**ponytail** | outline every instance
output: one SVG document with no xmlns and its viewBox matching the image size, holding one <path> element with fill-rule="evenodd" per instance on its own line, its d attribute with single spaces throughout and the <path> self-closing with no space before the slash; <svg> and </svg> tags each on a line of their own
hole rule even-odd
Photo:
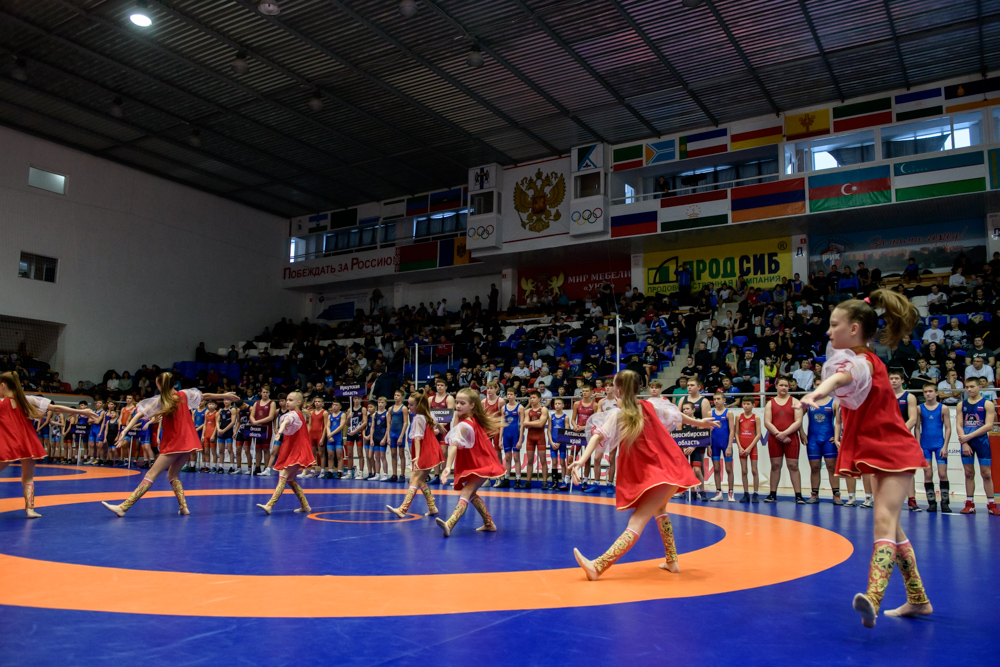
<svg viewBox="0 0 1000 667">
<path fill-rule="evenodd" d="M 430 412 L 429 401 L 427 394 L 423 391 L 418 390 L 410 394 L 410 398 L 414 399 L 416 405 L 415 410 L 415 414 L 424 416 L 428 426 L 432 428 L 436 427 L 436 423 Z"/>
<path fill-rule="evenodd" d="M 889 346 L 896 345 L 904 336 L 911 333 L 919 320 L 919 311 L 905 296 L 890 290 L 880 289 L 872 292 L 865 300 L 853 299 L 841 303 L 835 308 L 846 314 L 851 321 L 860 323 L 866 341 L 874 339 L 878 331 L 878 317 L 877 309 L 883 309 L 882 317 L 885 323 L 879 338 L 881 344 Z"/>
<path fill-rule="evenodd" d="M 644 424 L 643 414 L 636 400 L 640 384 L 639 376 L 635 371 L 625 370 L 616 374 L 614 381 L 614 386 L 618 394 L 618 402 L 620 413 L 618 417 L 622 434 L 621 443 L 623 449 L 631 446 L 642 432 Z"/>
<path fill-rule="evenodd" d="M 151 418 L 168 416 L 174 412 L 177 408 L 179 401 L 174 391 L 173 386 L 175 381 L 172 373 L 168 371 L 160 374 L 157 379 L 157 383 L 160 391 L 161 407 Z"/>
<path fill-rule="evenodd" d="M 28 402 L 16 372 L 5 372 L 0 375 L 0 383 L 6 386 L 11 392 L 11 397 L 12 401 L 23 414 L 29 419 L 40 419 L 43 414 L 35 406 Z"/>
</svg>

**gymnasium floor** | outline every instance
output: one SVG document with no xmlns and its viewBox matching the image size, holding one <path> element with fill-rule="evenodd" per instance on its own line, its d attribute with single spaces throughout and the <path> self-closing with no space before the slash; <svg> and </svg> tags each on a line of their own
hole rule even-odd
<svg viewBox="0 0 1000 667">
<path fill-rule="evenodd" d="M 850 602 L 865 586 L 873 519 L 870 510 L 820 505 L 671 502 L 682 573 L 675 575 L 657 569 L 664 553 L 655 524 L 648 528 L 632 551 L 596 583 L 587 582 L 573 559 L 573 546 L 595 558 L 621 533 L 627 520 L 606 496 L 499 490 L 482 493 L 500 529 L 496 534 L 475 532 L 480 517 L 471 508 L 446 541 L 430 518 L 419 494 L 406 521 L 388 515 L 383 505 L 401 501 L 404 485 L 304 480 L 313 515 L 295 514 L 296 498 L 286 492 L 269 518 L 253 505 L 268 499 L 276 478 L 182 474 L 192 515 L 181 518 L 164 475 L 123 520 L 106 511 L 97 501 L 124 499 L 140 477 L 106 469 L 42 466 L 36 476 L 37 506 L 44 518 L 25 521 L 18 466 L 0 472 L 0 666 L 135 664 L 291 665 L 452 663 L 549 665 L 650 664 L 762 665 L 766 664 L 995 665 L 1000 646 L 997 630 L 1000 518 L 904 512 L 903 523 L 917 550 L 920 569 L 935 608 L 933 617 L 917 620 L 880 617 L 875 630 L 864 630 Z M 894 573 L 883 607 L 891 608 L 905 601 L 900 574 Z M 455 506 L 456 494 L 435 488 L 445 518 Z"/>
</svg>

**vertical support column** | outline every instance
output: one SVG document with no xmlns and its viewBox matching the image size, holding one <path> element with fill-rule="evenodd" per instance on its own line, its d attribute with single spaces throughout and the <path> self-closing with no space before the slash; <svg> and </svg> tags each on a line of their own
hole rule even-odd
<svg viewBox="0 0 1000 667">
<path fill-rule="evenodd" d="M 510 299 L 513 294 L 516 298 L 517 290 L 517 270 L 512 268 L 502 268 L 500 291 L 500 302 L 498 305 L 500 312 L 506 311 Z"/>
<path fill-rule="evenodd" d="M 809 248 L 807 235 L 793 235 L 790 237 L 791 251 L 792 274 L 798 273 L 803 281 L 808 283 L 809 273 Z M 789 279 L 794 276 L 788 276 Z"/>
<path fill-rule="evenodd" d="M 644 293 L 645 282 L 644 279 L 644 255 L 641 253 L 631 254 L 631 281 L 632 287 L 638 288 L 641 293 Z"/>
</svg>

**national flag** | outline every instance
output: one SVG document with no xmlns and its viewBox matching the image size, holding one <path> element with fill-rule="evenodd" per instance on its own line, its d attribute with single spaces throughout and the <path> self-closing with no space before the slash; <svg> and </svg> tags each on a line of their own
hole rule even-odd
<svg viewBox="0 0 1000 667">
<path fill-rule="evenodd" d="M 755 121 L 734 126 L 730 138 L 730 149 L 734 151 L 781 143 L 784 137 L 782 122 L 769 118 L 763 120 Z"/>
<path fill-rule="evenodd" d="M 728 128 L 720 128 L 714 130 L 683 136 L 679 140 L 679 159 L 693 158 L 728 152 Z"/>
<path fill-rule="evenodd" d="M 657 232 L 658 214 L 657 210 L 652 210 L 611 217 L 611 237 L 616 238 L 648 234 L 652 234 Z"/>
<path fill-rule="evenodd" d="M 329 213 L 323 213 L 308 217 L 308 234 L 325 231 L 329 228 Z"/>
<path fill-rule="evenodd" d="M 958 112 L 1000 104 L 1000 77 L 993 77 L 945 87 L 944 94 L 947 113 Z"/>
<path fill-rule="evenodd" d="M 739 223 L 806 213 L 805 196 L 805 178 L 798 178 L 755 185 L 733 188 L 731 194 L 732 222 Z"/>
<path fill-rule="evenodd" d="M 995 190 L 1000 188 L 1000 149 L 992 149 L 987 152 L 987 159 L 989 171 L 990 184 L 990 188 Z"/>
<path fill-rule="evenodd" d="M 406 199 L 396 199 L 382 202 L 382 221 L 389 221 L 402 218 L 406 216 Z"/>
<path fill-rule="evenodd" d="M 785 116 L 785 139 L 789 141 L 830 134 L 830 109 L 819 109 L 804 113 Z"/>
<path fill-rule="evenodd" d="M 331 212 L 329 215 L 330 224 L 328 229 L 334 230 L 357 226 L 358 218 L 358 210 L 354 208 L 344 210 Z"/>
<path fill-rule="evenodd" d="M 422 195 L 406 199 L 406 215 L 409 216 L 420 215 L 428 213 L 429 200 L 428 195 Z"/>
<path fill-rule="evenodd" d="M 461 207 L 463 189 L 459 187 L 429 194 L 429 212 L 432 213 L 456 209 Z"/>
<path fill-rule="evenodd" d="M 378 223 L 381 219 L 381 205 L 377 202 L 373 202 L 360 205 L 356 207 L 358 220 L 358 225 L 361 226 Z"/>
<path fill-rule="evenodd" d="M 397 272 L 404 272 L 437 268 L 438 264 L 438 242 L 433 241 L 397 247 Z"/>
<path fill-rule="evenodd" d="M 644 144 L 639 144 L 615 148 L 612 153 L 613 171 L 620 171 L 627 170 L 644 166 Z"/>
<path fill-rule="evenodd" d="M 578 147 L 573 149 L 573 158 L 574 171 L 580 171 L 594 169 L 601 169 L 604 165 L 604 144 L 594 144 Z"/>
<path fill-rule="evenodd" d="M 847 208 L 891 203 L 891 192 L 890 169 L 888 165 L 849 170 L 809 177 L 809 202 L 810 212 L 828 211 Z"/>
<path fill-rule="evenodd" d="M 886 97 L 834 107 L 832 111 L 834 132 L 841 132 L 854 130 L 892 123 L 892 97 Z"/>
<path fill-rule="evenodd" d="M 983 151 L 976 151 L 957 155 L 936 157 L 927 159 L 896 163 L 894 167 L 894 181 L 897 202 L 983 191 L 986 191 L 985 164 Z"/>
<path fill-rule="evenodd" d="M 941 115 L 944 114 L 942 92 L 942 88 L 934 88 L 925 90 L 896 95 L 894 99 L 895 117 L 897 122 L 917 119 Z"/>
<path fill-rule="evenodd" d="M 660 227 L 660 232 L 670 232 L 712 226 L 725 225 L 729 223 L 729 209 L 728 190 L 724 189 L 676 197 L 665 197 L 660 200 L 661 209 L 659 213 Z"/>
<path fill-rule="evenodd" d="M 439 241 L 438 256 L 438 267 L 465 265 L 470 263 L 470 255 L 466 246 L 466 237 L 462 236 L 456 238 Z"/>
<path fill-rule="evenodd" d="M 649 143 L 644 145 L 644 157 L 646 165 L 657 164 L 674 160 L 676 156 L 675 143 L 673 139 Z"/>
</svg>

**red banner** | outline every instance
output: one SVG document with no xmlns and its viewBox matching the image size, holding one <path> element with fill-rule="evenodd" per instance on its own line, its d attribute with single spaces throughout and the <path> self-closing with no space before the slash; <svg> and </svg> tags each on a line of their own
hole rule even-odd
<svg viewBox="0 0 1000 667">
<path fill-rule="evenodd" d="M 601 284 L 607 279 L 614 287 L 614 293 L 619 294 L 632 288 L 631 263 L 629 258 L 600 262 L 550 267 L 537 270 L 518 270 L 518 305 L 526 305 L 530 297 L 536 296 L 540 301 L 547 296 L 556 301 L 564 294 L 572 301 L 583 299 L 596 294 Z"/>
</svg>

